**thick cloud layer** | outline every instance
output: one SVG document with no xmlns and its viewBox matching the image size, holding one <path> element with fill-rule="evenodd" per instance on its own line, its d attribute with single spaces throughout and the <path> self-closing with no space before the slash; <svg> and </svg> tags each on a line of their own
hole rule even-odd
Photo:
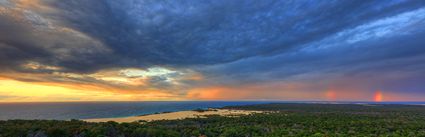
<svg viewBox="0 0 425 137">
<path fill-rule="evenodd" d="M 272 0 L 260 1 L 256 0 L 174 1 L 142 0 L 69 0 L 65 1 L 51 0 L 1 0 L 0 5 L 0 69 L 4 71 L 3 76 L 29 81 L 68 82 L 105 85 L 114 87 L 144 90 L 154 88 L 182 94 L 194 88 L 217 86 L 236 87 L 240 85 L 276 83 L 286 84 L 295 82 L 310 85 L 299 90 L 314 92 L 332 87 L 340 87 L 348 90 L 367 91 L 386 90 L 394 92 L 408 92 L 425 96 L 425 87 L 421 83 L 425 82 L 425 39 L 425 1 L 419 0 L 401 1 L 369 1 L 347 0 L 336 1 L 298 0 L 294 1 L 280 0 Z M 140 73 L 155 73 L 151 71 L 171 72 L 157 75 L 131 76 L 121 74 L 124 69 L 139 69 Z M 117 77 L 136 80 L 144 84 L 128 86 L 117 82 Z M 39 78 L 11 76 L 9 73 L 43 75 Z M 110 81 L 110 77 L 99 74 L 113 73 L 115 83 Z M 282 90 L 290 89 L 276 89 L 276 93 Z"/>
</svg>

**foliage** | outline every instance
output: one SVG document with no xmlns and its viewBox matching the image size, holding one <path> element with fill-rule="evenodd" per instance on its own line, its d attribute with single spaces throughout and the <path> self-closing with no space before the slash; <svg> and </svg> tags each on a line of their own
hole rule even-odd
<svg viewBox="0 0 425 137">
<path fill-rule="evenodd" d="M 138 123 L 138 122 L 120 124 L 115 122 L 92 123 L 76 120 L 65 121 L 49 120 L 18 120 L 0 121 L 0 137 L 17 137 L 34 136 L 65 137 L 181 137 L 201 136 L 214 137 L 247 137 L 268 136 L 272 137 L 291 136 L 313 136 L 317 137 L 350 136 L 425 136 L 425 107 L 421 106 L 405 105 L 378 105 L 374 106 L 366 105 L 322 104 L 264 104 L 262 105 L 257 105 L 225 107 L 231 109 L 262 110 L 271 112 L 264 114 L 255 114 L 238 117 L 224 117 L 216 115 L 209 116 L 208 118 L 190 118 L 182 120 L 164 120 L 149 122 Z"/>
</svg>

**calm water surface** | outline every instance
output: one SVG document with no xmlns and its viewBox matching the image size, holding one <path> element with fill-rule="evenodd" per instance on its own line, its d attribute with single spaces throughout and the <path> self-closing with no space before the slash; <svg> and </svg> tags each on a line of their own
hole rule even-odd
<svg viewBox="0 0 425 137">
<path fill-rule="evenodd" d="M 228 106 L 247 105 L 254 104 L 277 103 L 337 103 L 360 104 L 395 104 L 418 105 L 425 105 L 425 102 L 348 102 L 321 102 L 323 101 L 316 102 L 308 101 L 310 102 L 296 101 L 195 101 L 173 102 L 160 102 L 157 101 L 153 102 L 78 102 L 56 103 L 0 103 L 0 120 L 17 119 L 54 119 L 61 120 L 76 119 L 99 118 L 105 118 L 120 117 L 133 116 L 145 114 L 150 114 L 159 112 L 174 111 L 191 110 L 199 108 L 207 108 L 212 107 L 214 108 Z"/>
<path fill-rule="evenodd" d="M 239 102 L 211 101 L 192 101 L 190 102 L 84 102 L 50 103 L 0 103 L 0 120 L 15 119 L 56 119 L 60 120 L 73 119 L 102 118 L 117 117 L 136 116 L 134 115 L 150 114 L 158 112 L 172 111 L 191 110 L 199 108 L 220 107 L 238 105 L 244 105 L 266 103 L 268 102 L 251 102 L 247 101 Z"/>
</svg>

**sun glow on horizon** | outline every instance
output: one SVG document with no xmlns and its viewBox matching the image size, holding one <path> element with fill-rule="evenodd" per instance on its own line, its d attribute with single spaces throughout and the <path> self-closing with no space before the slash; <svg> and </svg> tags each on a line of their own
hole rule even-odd
<svg viewBox="0 0 425 137">
<path fill-rule="evenodd" d="M 383 100 L 383 95 L 381 91 L 376 91 L 374 97 L 374 101 L 377 102 L 382 102 Z"/>
<path fill-rule="evenodd" d="M 60 83 L 30 82 L 26 82 L 0 77 L 0 102 L 62 102 L 85 101 L 176 101 L 199 100 L 285 100 L 316 100 L 339 101 L 372 101 L 376 102 L 391 101 L 424 100 L 422 97 L 416 97 L 412 95 L 386 91 L 384 96 L 383 91 L 379 90 L 374 92 L 345 90 L 337 88 L 314 94 L 310 92 L 292 92 L 284 86 L 282 87 L 271 84 L 249 85 L 230 87 L 220 86 L 195 88 L 179 94 L 175 94 L 171 91 L 150 89 L 142 90 L 134 90 L 116 89 L 104 87 L 97 85 L 88 85 Z"/>
<path fill-rule="evenodd" d="M 43 83 L 25 82 L 8 79 L 4 78 L 0 78 L 0 102 L 61 102 L 84 101 L 142 101 L 177 100 L 181 100 L 180 98 L 168 93 L 163 92 L 159 91 L 141 91 L 137 94 L 138 93 L 126 93 L 125 91 L 121 91 L 109 90 L 102 88 L 94 89 L 96 88 L 84 88 L 84 86 L 72 85 L 63 85 L 52 83 Z M 71 88 L 74 86 L 79 88 Z"/>
<path fill-rule="evenodd" d="M 328 92 L 327 90 L 325 94 L 327 95 L 325 95 L 328 101 L 335 101 L 337 99 L 336 92 L 332 90 L 329 90 Z"/>
</svg>

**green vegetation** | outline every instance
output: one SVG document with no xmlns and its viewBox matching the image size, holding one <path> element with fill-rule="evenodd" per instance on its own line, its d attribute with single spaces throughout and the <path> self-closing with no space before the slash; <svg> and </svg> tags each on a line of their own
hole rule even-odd
<svg viewBox="0 0 425 137">
<path fill-rule="evenodd" d="M 225 117 L 214 115 L 207 118 L 191 118 L 183 120 L 166 120 L 150 122 L 136 123 L 124 123 L 120 124 L 115 122 L 95 123 L 89 123 L 77 120 L 65 121 L 43 120 L 18 120 L 0 121 L 0 137 L 31 137 L 36 136 L 40 137 L 44 136 L 55 137 L 164 137 L 172 136 L 179 137 L 203 136 L 212 137 L 240 137 L 273 136 L 277 137 L 286 136 L 313 136 L 317 137 L 328 136 L 419 136 L 425 136 L 425 107 L 421 106 L 397 105 L 377 105 L 373 106 L 367 105 L 320 104 L 266 104 L 260 105 L 225 107 L 229 109 L 260 110 L 269 111 L 274 111 L 266 114 L 255 114 L 237 117 Z"/>
<path fill-rule="evenodd" d="M 216 109 L 209 108 L 207 109 L 198 108 L 191 111 L 193 111 L 203 113 L 201 112 L 214 111 L 219 111 Z"/>
</svg>

